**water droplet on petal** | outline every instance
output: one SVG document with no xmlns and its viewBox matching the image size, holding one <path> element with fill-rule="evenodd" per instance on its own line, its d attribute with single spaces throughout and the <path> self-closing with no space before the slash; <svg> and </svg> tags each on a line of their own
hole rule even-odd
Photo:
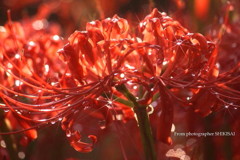
<svg viewBox="0 0 240 160">
<path fill-rule="evenodd" d="M 122 72 L 120 75 L 120 78 L 124 78 L 125 76 Z"/>
<path fill-rule="evenodd" d="M 90 106 L 86 106 L 85 105 L 84 110 L 86 110 L 90 109 Z"/>
<path fill-rule="evenodd" d="M 55 41 L 59 41 L 60 39 L 61 38 L 57 35 L 55 35 L 51 38 Z"/>
<path fill-rule="evenodd" d="M 46 19 L 41 19 L 43 20 L 37 20 L 32 23 L 32 25 L 33 29 L 37 30 L 41 30 L 47 27 L 48 25 L 48 23 Z"/>
<path fill-rule="evenodd" d="M 179 39 L 176 43 L 176 45 L 180 46 L 182 43 L 181 39 L 180 41 Z"/>
<path fill-rule="evenodd" d="M 98 124 L 100 128 L 101 129 L 105 129 L 106 127 L 106 121 L 104 120 L 102 120 L 98 122 Z"/>
<path fill-rule="evenodd" d="M 108 100 L 108 104 L 112 105 L 113 103 L 113 101 L 112 100 Z"/>
<path fill-rule="evenodd" d="M 15 84 L 17 87 L 23 84 L 23 82 L 19 80 L 15 80 Z"/>
<path fill-rule="evenodd" d="M 174 130 L 176 129 L 174 124 L 172 124 L 171 131 L 172 132 L 176 131 Z"/>
<path fill-rule="evenodd" d="M 49 123 L 54 124 L 56 123 L 56 120 L 54 120 Z"/>
<path fill-rule="evenodd" d="M 5 114 L 6 113 L 10 111 L 8 109 L 4 109 Z"/>
<path fill-rule="evenodd" d="M 66 137 L 71 137 L 71 131 L 70 130 L 66 130 Z"/>
<path fill-rule="evenodd" d="M 50 69 L 49 65 L 47 64 L 44 65 L 45 71 L 45 73 L 48 73 Z"/>
<path fill-rule="evenodd" d="M 20 57 L 20 54 L 15 54 L 15 59 L 20 59 L 21 55 Z"/>
<path fill-rule="evenodd" d="M 164 62 L 161 64 L 166 65 L 168 64 L 168 61 L 164 60 L 166 61 L 162 61 Z"/>
</svg>

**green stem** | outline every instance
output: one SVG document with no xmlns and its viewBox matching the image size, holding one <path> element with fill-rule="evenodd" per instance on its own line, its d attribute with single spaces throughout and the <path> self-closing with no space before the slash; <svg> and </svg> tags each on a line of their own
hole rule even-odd
<svg viewBox="0 0 240 160">
<path fill-rule="evenodd" d="M 145 154 L 146 160 L 156 160 L 156 155 L 153 138 L 151 128 L 149 119 L 147 111 L 147 106 L 143 105 L 140 105 L 137 101 L 136 97 L 130 93 L 126 86 L 122 84 L 123 85 L 116 86 L 116 89 L 123 94 L 126 98 L 132 102 L 134 106 L 133 108 L 137 118 L 138 125 L 140 132 L 143 146 Z"/>
</svg>

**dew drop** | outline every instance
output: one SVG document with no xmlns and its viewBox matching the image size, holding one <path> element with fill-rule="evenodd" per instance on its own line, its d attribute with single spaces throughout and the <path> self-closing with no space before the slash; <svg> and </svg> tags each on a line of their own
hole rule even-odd
<svg viewBox="0 0 240 160">
<path fill-rule="evenodd" d="M 4 109 L 4 112 L 7 113 L 10 111 L 8 109 Z"/>
<path fill-rule="evenodd" d="M 71 137 L 71 131 L 70 130 L 66 130 L 66 137 Z"/>
<path fill-rule="evenodd" d="M 33 29 L 37 30 L 41 30 L 47 27 L 48 25 L 48 23 L 46 19 L 41 19 L 43 20 L 37 20 L 32 23 L 32 25 Z"/>
<path fill-rule="evenodd" d="M 140 28 L 146 25 L 146 22 L 142 22 L 138 25 L 140 25 Z"/>
<path fill-rule="evenodd" d="M 111 21 L 115 23 L 119 21 L 118 20 L 117 18 L 112 18 L 112 20 Z"/>
<path fill-rule="evenodd" d="M 86 106 L 85 105 L 84 110 L 86 110 L 90 109 L 90 106 Z"/>
<path fill-rule="evenodd" d="M 117 120 L 122 120 L 123 118 L 124 117 L 120 114 L 117 114 L 116 117 Z"/>
<path fill-rule="evenodd" d="M 95 21 L 91 21 L 90 23 L 89 21 L 89 24 L 94 25 L 96 25 L 96 22 Z"/>
<path fill-rule="evenodd" d="M 24 159 L 25 157 L 25 153 L 23 152 L 18 152 L 18 156 L 20 159 Z"/>
<path fill-rule="evenodd" d="M 124 78 L 125 76 L 122 72 L 120 75 L 120 78 Z"/>
<path fill-rule="evenodd" d="M 15 59 L 20 59 L 21 55 L 20 57 L 20 54 L 15 54 Z"/>
<path fill-rule="evenodd" d="M 162 61 L 164 62 L 161 64 L 166 65 L 168 64 L 168 61 Z"/>
<path fill-rule="evenodd" d="M 4 140 L 2 140 L 1 139 L 0 144 L 2 148 L 6 148 L 6 144 Z"/>
<path fill-rule="evenodd" d="M 112 105 L 113 103 L 113 101 L 111 100 L 106 101 L 108 102 L 108 104 Z"/>
<path fill-rule="evenodd" d="M 133 86 L 133 89 L 136 90 L 138 88 L 135 84 L 135 86 Z"/>
<path fill-rule="evenodd" d="M 154 101 L 150 104 L 154 107 L 155 107 L 159 104 L 155 101 Z"/>
<path fill-rule="evenodd" d="M 7 70 L 10 74 L 11 72 L 11 70 L 9 70 L 13 68 L 13 65 L 10 63 L 8 63 L 7 66 L 9 69 Z"/>
<path fill-rule="evenodd" d="M 53 86 L 56 86 L 57 82 L 51 82 L 52 87 Z"/>
<path fill-rule="evenodd" d="M 17 110 L 16 109 L 16 113 L 21 115 L 22 114 L 21 111 Z"/>
<path fill-rule="evenodd" d="M 49 65 L 47 64 L 44 65 L 45 71 L 47 73 L 48 73 L 50 69 Z"/>
<path fill-rule="evenodd" d="M 15 80 L 15 84 L 17 87 L 23 84 L 23 82 L 19 80 Z"/>
<path fill-rule="evenodd" d="M 171 128 L 171 132 L 174 132 L 175 130 L 176 129 L 174 124 L 172 124 Z"/>
<path fill-rule="evenodd" d="M 227 109 L 229 108 L 229 105 L 227 105 L 223 106 Z"/>
<path fill-rule="evenodd" d="M 108 104 L 104 105 L 109 109 L 113 108 L 112 107 L 112 105 Z"/>
<path fill-rule="evenodd" d="M 133 69 L 136 68 L 128 64 L 124 65 L 129 69 Z"/>
<path fill-rule="evenodd" d="M 51 38 L 55 41 L 59 41 L 60 39 L 61 38 L 57 35 L 55 35 Z"/>
<path fill-rule="evenodd" d="M 66 73 L 65 75 L 69 77 L 71 77 L 71 73 Z"/>
<path fill-rule="evenodd" d="M 33 46 L 37 45 L 34 43 L 36 42 L 31 41 L 28 43 L 28 45 Z"/>
<path fill-rule="evenodd" d="M 182 41 L 179 41 L 175 44 L 179 46 L 182 44 Z"/>
<path fill-rule="evenodd" d="M 54 120 L 49 123 L 54 124 L 57 122 Z"/>
<path fill-rule="evenodd" d="M 102 130 L 106 128 L 106 121 L 104 120 L 102 120 L 98 122 L 98 124 L 100 128 L 101 130 L 102 128 Z"/>
</svg>

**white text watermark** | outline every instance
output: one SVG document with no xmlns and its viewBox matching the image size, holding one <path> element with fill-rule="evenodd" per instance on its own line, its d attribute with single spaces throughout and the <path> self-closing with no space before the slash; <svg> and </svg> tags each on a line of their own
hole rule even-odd
<svg viewBox="0 0 240 160">
<path fill-rule="evenodd" d="M 174 132 L 173 135 L 176 136 L 182 136 L 187 137 L 194 136 L 201 137 L 216 136 L 235 136 L 235 132 Z"/>
</svg>

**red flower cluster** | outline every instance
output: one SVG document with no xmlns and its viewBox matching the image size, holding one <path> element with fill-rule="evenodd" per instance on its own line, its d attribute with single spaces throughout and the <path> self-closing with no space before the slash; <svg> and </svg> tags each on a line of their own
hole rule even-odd
<svg viewBox="0 0 240 160">
<path fill-rule="evenodd" d="M 68 38 L 68 42 L 62 49 L 58 50 L 62 44 L 60 36 L 48 34 L 44 30 L 37 32 L 35 36 L 27 37 L 20 24 L 9 21 L 5 26 L 0 28 L 0 75 L 0 95 L 2 100 L 1 108 L 11 111 L 7 115 L 8 119 L 16 118 L 23 129 L 32 138 L 36 138 L 36 127 L 49 124 L 59 121 L 72 147 L 81 152 L 90 152 L 97 140 L 97 136 L 113 121 L 126 121 L 134 118 L 133 108 L 137 105 L 146 106 L 154 112 L 149 118 L 155 120 L 152 122 L 153 134 L 157 139 L 167 143 L 173 143 L 170 136 L 173 119 L 173 107 L 179 105 L 190 107 L 204 116 L 226 105 L 235 107 L 239 105 L 239 91 L 235 88 L 239 83 L 239 65 L 229 71 L 219 74 L 220 68 L 217 61 L 218 50 L 213 43 L 198 33 L 192 33 L 164 13 L 160 13 L 156 8 L 140 22 L 138 28 L 129 25 L 127 20 L 116 16 L 99 21 L 98 20 L 90 22 L 86 25 L 86 31 L 76 31 Z M 15 130 L 20 130 L 19 125 L 11 124 Z M 95 130 L 89 129 L 89 125 L 96 126 Z M 129 94 L 135 96 L 132 100 Z M 88 135 L 89 140 L 82 135 Z"/>
</svg>

